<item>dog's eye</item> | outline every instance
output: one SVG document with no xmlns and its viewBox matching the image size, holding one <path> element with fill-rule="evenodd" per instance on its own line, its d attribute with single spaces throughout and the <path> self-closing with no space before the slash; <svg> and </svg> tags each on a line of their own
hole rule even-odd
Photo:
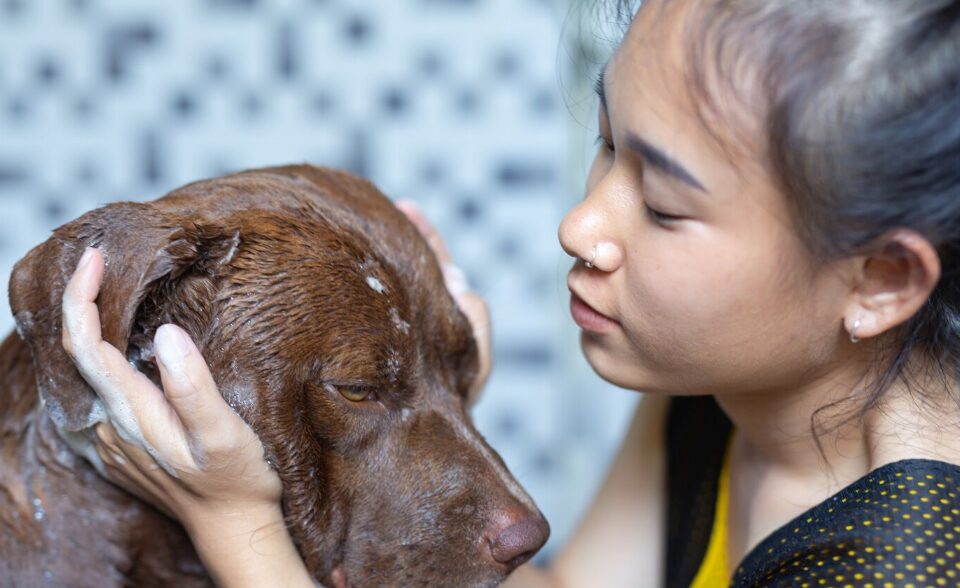
<svg viewBox="0 0 960 588">
<path fill-rule="evenodd" d="M 325 382 L 321 385 L 325 391 L 330 394 L 338 394 L 347 400 L 353 403 L 357 403 L 373 401 L 377 401 L 376 387 L 366 384 L 358 384 L 331 382 Z"/>
<path fill-rule="evenodd" d="M 370 387 L 358 386 L 337 386 L 337 390 L 343 397 L 352 402 L 360 402 L 368 399 L 374 390 Z"/>
</svg>

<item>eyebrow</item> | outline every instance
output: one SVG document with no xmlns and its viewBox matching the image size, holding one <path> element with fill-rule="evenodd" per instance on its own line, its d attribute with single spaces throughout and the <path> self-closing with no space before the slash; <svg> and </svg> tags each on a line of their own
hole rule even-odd
<svg viewBox="0 0 960 588">
<path fill-rule="evenodd" d="M 698 180 L 680 164 L 668 156 L 665 152 L 631 132 L 626 133 L 626 147 L 638 154 L 650 167 L 701 191 L 708 192 L 702 183 Z M 606 65 L 600 72 L 595 83 L 595 91 L 605 112 L 608 112 L 605 84 Z"/>
</svg>

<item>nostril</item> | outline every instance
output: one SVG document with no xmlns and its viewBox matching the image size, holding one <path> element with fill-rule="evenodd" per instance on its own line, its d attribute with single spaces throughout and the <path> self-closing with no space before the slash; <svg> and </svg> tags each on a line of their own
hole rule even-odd
<svg viewBox="0 0 960 588">
<path fill-rule="evenodd" d="M 512 570 L 530 559 L 545 543 L 549 535 L 549 527 L 545 519 L 540 514 L 527 517 L 511 524 L 492 537 L 488 539 L 492 556 L 497 563 L 505 564 Z"/>
</svg>

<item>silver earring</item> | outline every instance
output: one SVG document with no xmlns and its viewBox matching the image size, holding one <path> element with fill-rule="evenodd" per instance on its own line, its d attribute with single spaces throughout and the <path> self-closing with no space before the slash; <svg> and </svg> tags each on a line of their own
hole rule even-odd
<svg viewBox="0 0 960 588">
<path fill-rule="evenodd" d="M 850 330 L 850 341 L 855 344 L 861 340 L 856 334 L 857 329 L 861 326 L 861 321 L 858 317 L 854 322 Z"/>
<path fill-rule="evenodd" d="M 594 268 L 594 263 L 596 259 L 597 255 L 597 246 L 595 245 L 592 250 L 591 257 L 589 261 L 584 260 L 585 266 L 589 269 Z"/>
</svg>

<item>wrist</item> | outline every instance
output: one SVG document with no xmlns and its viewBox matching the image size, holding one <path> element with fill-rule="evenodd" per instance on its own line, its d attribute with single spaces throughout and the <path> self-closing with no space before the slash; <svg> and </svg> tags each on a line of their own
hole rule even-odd
<svg viewBox="0 0 960 588">
<path fill-rule="evenodd" d="M 200 557 L 218 586 L 225 588 L 242 588 L 260 586 L 314 586 L 286 528 L 280 505 L 221 504 L 215 508 L 197 510 L 183 522 Z"/>
<path fill-rule="evenodd" d="M 220 532 L 227 529 L 240 533 L 247 531 L 251 532 L 264 525 L 283 524 L 284 519 L 280 503 L 225 500 L 197 502 L 177 513 L 181 522 L 191 534 L 195 532 L 203 536 Z"/>
</svg>

